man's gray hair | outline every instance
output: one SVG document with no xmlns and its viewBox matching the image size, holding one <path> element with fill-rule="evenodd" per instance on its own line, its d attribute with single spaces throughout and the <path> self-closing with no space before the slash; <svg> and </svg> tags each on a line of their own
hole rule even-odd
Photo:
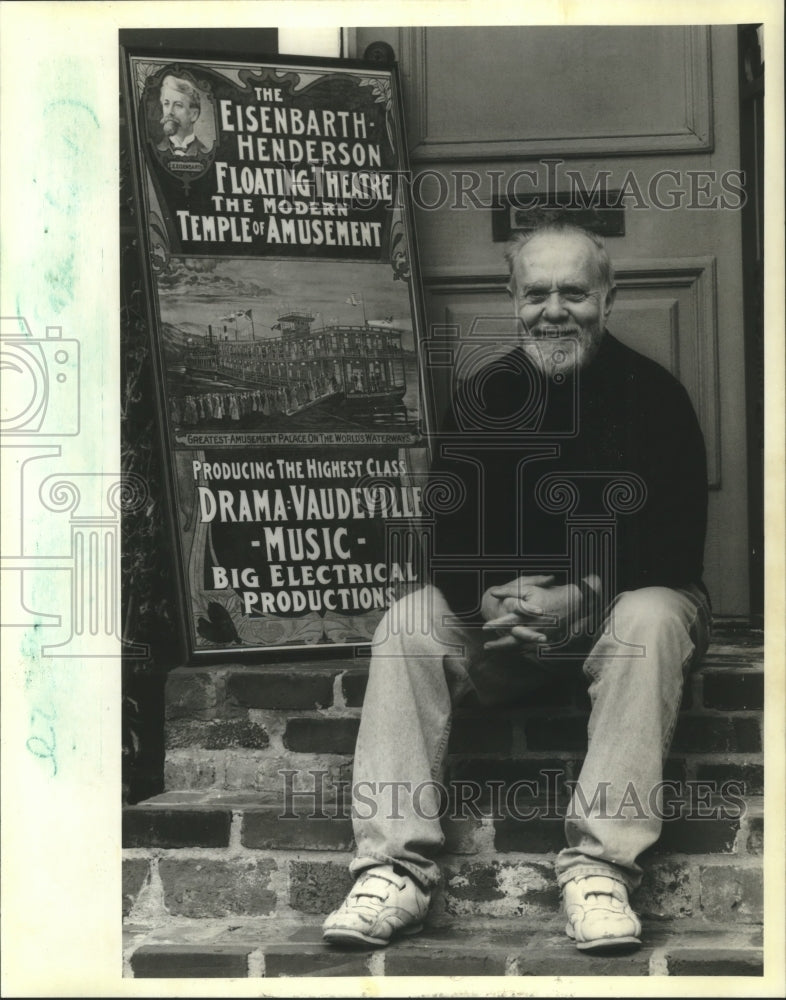
<svg viewBox="0 0 786 1000">
<path fill-rule="evenodd" d="M 603 288 L 608 291 L 614 287 L 614 270 L 603 240 L 596 234 L 590 230 L 567 220 L 559 219 L 542 222 L 531 230 L 517 235 L 508 244 L 505 250 L 504 255 L 511 274 L 510 287 L 512 291 L 515 284 L 514 268 L 515 262 L 522 249 L 535 237 L 548 234 L 573 234 L 583 236 L 591 242 L 596 249 L 596 258 Z"/>
<path fill-rule="evenodd" d="M 199 113 L 201 110 L 201 101 L 199 93 L 195 86 L 188 79 L 177 77 L 171 74 L 167 74 L 162 81 L 162 89 L 168 85 L 174 90 L 184 95 L 188 99 L 190 107 L 196 109 Z"/>
</svg>

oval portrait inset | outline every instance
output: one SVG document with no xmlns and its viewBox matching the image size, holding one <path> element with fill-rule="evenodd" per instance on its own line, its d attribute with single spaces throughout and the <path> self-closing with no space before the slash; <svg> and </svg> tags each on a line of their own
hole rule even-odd
<svg viewBox="0 0 786 1000">
<path fill-rule="evenodd" d="M 210 167 L 214 159 L 217 130 L 215 106 L 210 81 L 174 64 L 166 68 L 146 81 L 144 102 L 145 120 L 149 140 L 158 160 L 167 171 L 188 185 L 190 181 L 202 176 Z"/>
</svg>

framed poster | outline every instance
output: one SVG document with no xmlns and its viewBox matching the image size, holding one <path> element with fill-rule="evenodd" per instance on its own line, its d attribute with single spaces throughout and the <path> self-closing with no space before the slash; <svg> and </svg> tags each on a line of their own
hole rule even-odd
<svg viewBox="0 0 786 1000">
<path fill-rule="evenodd" d="M 416 553 L 425 463 L 425 416 L 417 361 L 423 313 L 409 195 L 399 86 L 395 66 L 344 61 L 266 57 L 206 60 L 126 47 L 123 60 L 160 419 L 168 474 L 185 634 L 190 658 L 304 647 L 335 647 L 368 643 L 386 606 L 423 580 Z"/>
</svg>

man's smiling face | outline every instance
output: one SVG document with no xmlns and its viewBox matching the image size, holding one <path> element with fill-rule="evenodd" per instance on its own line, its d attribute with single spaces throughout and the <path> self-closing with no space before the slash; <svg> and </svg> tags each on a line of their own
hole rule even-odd
<svg viewBox="0 0 786 1000">
<path fill-rule="evenodd" d="M 592 360 L 605 333 L 605 325 L 613 304 L 614 290 L 605 286 L 598 259 L 598 250 L 591 241 L 580 233 L 567 231 L 538 233 L 518 251 L 513 264 L 511 286 L 516 314 L 522 321 L 525 328 L 523 348 L 540 369 L 551 375 L 555 369 L 566 371 L 583 367 Z"/>
</svg>

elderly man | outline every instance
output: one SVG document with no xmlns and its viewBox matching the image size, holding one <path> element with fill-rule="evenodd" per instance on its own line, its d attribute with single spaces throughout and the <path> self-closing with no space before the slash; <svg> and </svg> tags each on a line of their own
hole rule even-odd
<svg viewBox="0 0 786 1000">
<path fill-rule="evenodd" d="M 366 803 L 375 789 L 377 809 L 356 808 L 353 817 L 357 854 L 350 867 L 357 879 L 345 902 L 324 921 L 324 939 L 332 943 L 385 945 L 394 935 L 419 931 L 440 874 L 434 859 L 443 843 L 438 783 L 442 778 L 453 707 L 469 692 L 488 707 L 517 703 L 540 684 L 584 673 L 591 701 L 588 749 L 565 819 L 566 845 L 555 861 L 570 938 L 585 952 L 640 945 L 641 925 L 628 900 L 643 876 L 636 858 L 659 838 L 662 821 L 657 792 L 680 704 L 684 676 L 707 646 L 710 617 L 708 597 L 701 581 L 706 514 L 706 467 L 702 436 L 686 392 L 666 370 L 616 340 L 605 328 L 616 296 L 612 268 L 600 239 L 570 224 L 550 223 L 518 239 L 509 249 L 510 289 L 522 330 L 519 344 L 460 383 L 434 451 L 433 481 L 462 499 L 434 519 L 432 583 L 389 608 L 376 634 L 355 759 L 354 781 Z M 390 782 L 399 782 L 397 809 L 383 795 Z M 574 515 L 570 537 L 565 514 Z M 574 539 L 595 539 L 581 548 Z"/>
<path fill-rule="evenodd" d="M 199 117 L 201 109 L 201 101 L 198 91 L 187 79 L 166 75 L 161 86 L 160 100 L 162 111 L 161 124 L 165 137 L 157 146 L 158 150 L 174 156 L 195 158 L 206 155 L 209 149 L 194 135 L 194 125 Z"/>
</svg>

